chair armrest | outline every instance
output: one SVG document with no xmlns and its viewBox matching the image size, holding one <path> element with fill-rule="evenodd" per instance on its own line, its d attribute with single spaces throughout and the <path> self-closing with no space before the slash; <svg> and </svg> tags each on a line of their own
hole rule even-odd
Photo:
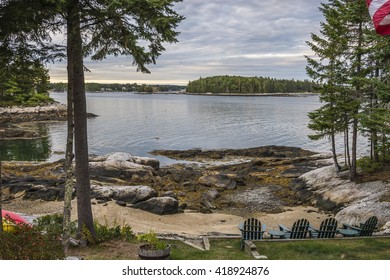
<svg viewBox="0 0 390 280">
<path fill-rule="evenodd" d="M 354 226 L 346 224 L 343 224 L 343 228 L 346 229 L 352 229 L 357 231 L 361 231 L 361 228 Z"/>
<path fill-rule="evenodd" d="M 309 224 L 309 228 L 308 228 L 310 233 L 313 232 L 318 233 L 319 231 L 319 230 L 315 228 L 310 225 Z"/>
<path fill-rule="evenodd" d="M 287 227 L 282 224 L 277 225 L 279 226 L 279 230 L 285 232 L 289 232 L 290 231 Z"/>
</svg>

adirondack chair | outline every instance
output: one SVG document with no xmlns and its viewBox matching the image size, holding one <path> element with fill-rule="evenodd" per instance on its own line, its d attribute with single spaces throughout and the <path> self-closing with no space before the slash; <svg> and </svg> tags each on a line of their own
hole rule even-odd
<svg viewBox="0 0 390 280">
<path fill-rule="evenodd" d="M 311 236 L 314 238 L 334 238 L 338 231 L 337 227 L 338 225 L 337 221 L 333 218 L 328 218 L 323 221 L 322 222 L 318 230 L 310 226 L 309 231 L 310 229 Z"/>
<path fill-rule="evenodd" d="M 286 233 L 285 238 L 296 239 L 303 239 L 309 237 L 310 237 L 310 233 L 309 228 L 310 225 L 308 220 L 304 219 L 300 219 L 300 220 L 295 221 L 290 231 L 285 225 L 279 224 L 279 230 Z"/>
<path fill-rule="evenodd" d="M 248 219 L 244 221 L 245 222 L 239 224 L 239 228 L 241 232 L 241 250 L 245 249 L 244 248 L 244 244 L 245 240 L 259 240 L 263 239 L 263 235 L 266 230 L 266 225 L 261 223 L 258 219 L 254 218 L 248 218 Z"/>
<path fill-rule="evenodd" d="M 363 223 L 360 223 L 360 226 L 358 227 L 346 224 L 343 224 L 344 229 L 350 229 L 354 230 L 358 232 L 358 236 L 371 236 L 376 227 L 378 220 L 379 219 L 375 216 L 372 216 Z"/>
</svg>

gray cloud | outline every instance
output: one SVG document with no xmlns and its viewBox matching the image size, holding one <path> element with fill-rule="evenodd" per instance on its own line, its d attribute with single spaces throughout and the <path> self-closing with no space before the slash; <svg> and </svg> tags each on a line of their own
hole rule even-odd
<svg viewBox="0 0 390 280">
<path fill-rule="evenodd" d="M 86 61 L 87 67 L 93 71 L 86 74 L 87 81 L 107 81 L 184 84 L 201 76 L 220 75 L 266 76 L 278 78 L 288 78 L 302 79 L 306 78 L 305 68 L 306 62 L 303 56 L 311 53 L 305 41 L 310 39 L 310 33 L 317 33 L 322 16 L 319 10 L 320 0 L 270 0 L 266 1 L 252 0 L 186 0 L 176 5 L 176 10 L 187 18 L 177 27 L 181 33 L 176 44 L 166 46 L 166 50 L 157 61 L 157 65 L 150 65 L 151 75 L 138 73 L 132 63 L 132 59 L 127 57 L 109 58 L 104 61 L 96 62 Z M 65 65 L 59 63 L 51 66 L 52 81 L 64 80 L 66 76 Z"/>
</svg>

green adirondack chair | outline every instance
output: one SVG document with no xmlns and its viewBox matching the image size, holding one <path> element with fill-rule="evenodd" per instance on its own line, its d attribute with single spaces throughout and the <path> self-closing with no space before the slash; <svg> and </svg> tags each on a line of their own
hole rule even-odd
<svg viewBox="0 0 390 280">
<path fill-rule="evenodd" d="M 310 232 L 312 237 L 315 238 L 334 238 L 338 231 L 337 227 L 338 225 L 337 221 L 333 218 L 328 218 L 323 221 L 322 222 L 318 230 L 310 226 Z"/>
<path fill-rule="evenodd" d="M 344 229 L 350 229 L 354 230 L 358 232 L 358 236 L 372 236 L 373 232 L 376 228 L 377 222 L 378 222 L 378 218 L 376 216 L 372 216 L 363 223 L 362 224 L 361 222 L 359 227 L 346 224 L 343 224 Z"/>
<path fill-rule="evenodd" d="M 304 239 L 310 237 L 310 233 L 309 228 L 310 225 L 308 220 L 304 219 L 300 219 L 300 220 L 295 221 L 291 229 L 290 229 L 285 226 L 281 224 L 279 224 L 279 230 L 283 232 L 285 232 L 285 238 L 294 239 Z"/>
<path fill-rule="evenodd" d="M 258 219 L 254 218 L 249 218 L 242 223 L 240 223 L 238 227 L 241 232 L 241 250 L 245 249 L 244 248 L 244 244 L 245 240 L 253 240 L 255 241 L 263 239 L 263 235 L 266 230 L 266 225 L 261 223 Z"/>
</svg>

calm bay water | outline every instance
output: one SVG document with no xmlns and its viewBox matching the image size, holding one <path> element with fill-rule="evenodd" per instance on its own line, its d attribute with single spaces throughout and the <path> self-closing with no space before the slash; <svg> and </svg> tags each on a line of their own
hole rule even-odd
<svg viewBox="0 0 390 280">
<path fill-rule="evenodd" d="M 283 145 L 300 147 L 316 151 L 329 151 L 329 141 L 310 141 L 307 136 L 310 132 L 307 126 L 308 120 L 307 113 L 319 107 L 320 103 L 317 96 L 299 97 L 229 97 L 207 96 L 167 95 L 145 95 L 126 93 L 87 93 L 88 111 L 100 116 L 89 120 L 89 145 L 90 153 L 98 155 L 119 151 L 141 156 L 150 156 L 149 152 L 158 149 L 181 149 L 200 148 L 207 149 L 230 148 L 244 148 L 268 145 Z M 65 124 L 49 125 L 52 151 L 63 151 L 65 146 L 66 132 Z M 51 96 L 61 102 L 65 102 L 65 94 L 56 93 Z"/>
<path fill-rule="evenodd" d="M 307 113 L 319 107 L 320 103 L 317 96 L 298 97 L 234 97 L 171 95 L 144 95 L 128 93 L 87 93 L 87 111 L 99 115 L 99 117 L 88 120 L 89 153 L 101 155 L 111 152 L 126 152 L 140 156 L 150 156 L 149 152 L 158 149 L 183 149 L 198 148 L 207 149 L 230 148 L 244 148 L 268 145 L 282 145 L 299 147 L 315 151 L 329 151 L 330 146 L 327 140 L 319 141 L 312 141 L 306 136 L 312 132 L 307 128 L 308 120 Z M 51 152 L 49 156 L 43 156 L 47 161 L 62 158 L 66 140 L 66 123 L 47 124 L 48 132 L 47 145 Z M 58 101 L 65 103 L 66 95 L 62 93 L 55 93 L 51 96 Z M 161 157 L 162 163 L 169 163 L 167 159 Z"/>
</svg>

